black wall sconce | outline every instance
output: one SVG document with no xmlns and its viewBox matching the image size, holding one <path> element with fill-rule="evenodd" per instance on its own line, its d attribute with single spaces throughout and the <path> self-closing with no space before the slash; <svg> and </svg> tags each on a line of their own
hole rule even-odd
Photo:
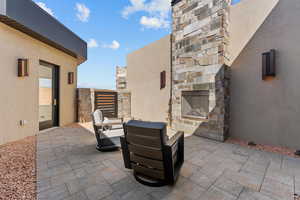
<svg viewBox="0 0 300 200">
<path fill-rule="evenodd" d="M 162 71 L 160 74 L 160 89 L 162 89 L 166 87 L 166 71 Z"/>
<path fill-rule="evenodd" d="M 68 84 L 73 84 L 74 82 L 74 72 L 68 72 Z"/>
<path fill-rule="evenodd" d="M 18 59 L 18 77 L 24 77 L 29 76 L 28 61 L 28 59 Z"/>
<path fill-rule="evenodd" d="M 275 77 L 276 75 L 276 51 L 273 49 L 268 52 L 263 53 L 262 56 L 262 78 L 263 80 L 267 80 L 267 78 L 271 77 Z"/>
</svg>

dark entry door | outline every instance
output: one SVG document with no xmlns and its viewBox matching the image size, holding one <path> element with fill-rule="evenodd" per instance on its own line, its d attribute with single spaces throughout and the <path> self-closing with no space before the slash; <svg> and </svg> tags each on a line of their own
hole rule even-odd
<svg viewBox="0 0 300 200">
<path fill-rule="evenodd" d="M 59 121 L 58 117 L 59 109 L 59 71 L 58 66 L 53 65 L 43 61 L 40 61 L 39 70 L 39 129 L 41 130 L 53 127 L 55 126 L 59 126 Z"/>
</svg>

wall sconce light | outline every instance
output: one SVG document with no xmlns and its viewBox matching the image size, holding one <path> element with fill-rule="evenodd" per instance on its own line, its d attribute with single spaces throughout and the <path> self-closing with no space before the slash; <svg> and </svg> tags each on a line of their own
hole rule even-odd
<svg viewBox="0 0 300 200">
<path fill-rule="evenodd" d="M 73 84 L 74 82 L 74 72 L 69 72 L 68 75 L 68 84 Z"/>
<path fill-rule="evenodd" d="M 160 74 L 160 89 L 162 89 L 166 87 L 166 71 L 162 71 Z"/>
<path fill-rule="evenodd" d="M 18 59 L 18 77 L 24 77 L 29 76 L 28 63 L 28 59 Z"/>
<path fill-rule="evenodd" d="M 262 78 L 263 80 L 267 80 L 268 77 L 275 77 L 276 75 L 276 51 L 273 49 L 268 52 L 263 53 L 262 56 Z"/>
</svg>

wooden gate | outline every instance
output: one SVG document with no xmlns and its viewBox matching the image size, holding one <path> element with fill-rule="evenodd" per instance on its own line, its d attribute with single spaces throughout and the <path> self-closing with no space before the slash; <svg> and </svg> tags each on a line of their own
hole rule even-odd
<svg viewBox="0 0 300 200">
<path fill-rule="evenodd" d="M 111 91 L 95 90 L 95 110 L 98 109 L 102 110 L 104 117 L 111 118 L 117 118 L 118 116 L 118 93 L 113 91 Z"/>
</svg>

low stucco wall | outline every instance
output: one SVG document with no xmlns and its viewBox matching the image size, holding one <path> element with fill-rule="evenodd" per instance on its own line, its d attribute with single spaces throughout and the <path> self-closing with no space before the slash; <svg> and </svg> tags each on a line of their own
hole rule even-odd
<svg viewBox="0 0 300 200">
<path fill-rule="evenodd" d="M 299 79 L 300 71 L 299 60 L 300 50 L 300 21 L 300 1 L 290 0 L 280 0 L 278 4 L 241 53 L 233 64 L 232 69 L 231 92 L 232 96 L 231 101 L 231 118 L 230 133 L 233 137 L 265 144 L 277 145 L 300 149 L 300 77 Z M 262 81 L 262 58 L 261 54 L 271 49 L 276 49 L 277 53 L 276 59 L 277 69 L 277 74 L 275 79 L 267 81 Z M 244 13 L 244 15 L 255 15 L 255 13 Z"/>
<path fill-rule="evenodd" d="M 171 48 L 170 37 L 169 35 L 161 39 L 128 55 L 127 60 L 127 71 L 128 89 L 131 93 L 131 117 L 138 119 L 149 121 L 158 121 L 167 122 L 169 108 L 170 90 L 170 85 L 171 79 L 170 70 Z M 162 71 L 166 71 L 166 86 L 164 89 L 160 89 L 160 74 Z"/>
<path fill-rule="evenodd" d="M 39 129 L 39 86 L 38 78 L 39 64 L 39 60 L 43 60 L 60 66 L 60 102 L 59 123 L 61 126 L 66 125 L 75 121 L 75 110 L 76 84 L 71 85 L 67 84 L 68 72 L 75 72 L 75 78 L 74 82 L 76 83 L 77 71 L 77 60 L 70 56 L 45 44 L 34 39 L 29 36 L 18 31 L 0 22 L 0 58 L 1 62 L 0 73 L 0 89 L 1 93 L 0 104 L 0 144 L 6 143 L 12 141 L 37 134 Z M 17 77 L 17 58 L 29 58 L 29 77 L 21 78 Z M 29 123 L 22 127 L 20 125 L 20 120 L 25 120 Z"/>
</svg>

